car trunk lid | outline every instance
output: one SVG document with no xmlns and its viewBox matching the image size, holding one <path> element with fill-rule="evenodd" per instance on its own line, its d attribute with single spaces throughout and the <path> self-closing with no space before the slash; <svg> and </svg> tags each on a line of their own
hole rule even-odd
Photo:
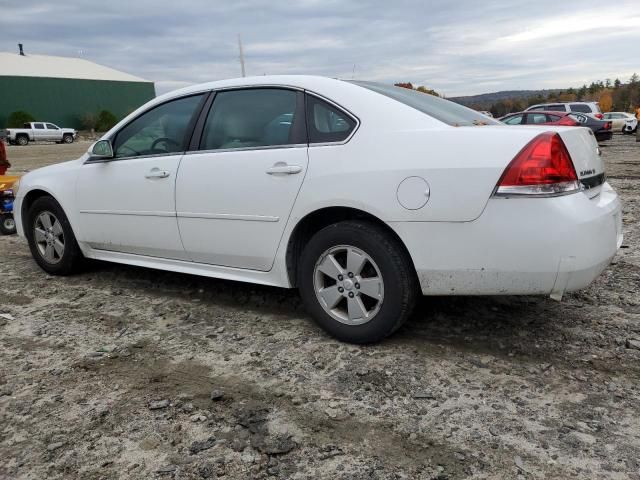
<svg viewBox="0 0 640 480">
<path fill-rule="evenodd" d="M 592 199 L 600 193 L 601 186 L 605 180 L 604 163 L 601 156 L 601 151 L 591 129 L 583 127 L 569 127 L 555 129 L 562 139 L 569 152 L 579 179 L 587 195 Z"/>
</svg>

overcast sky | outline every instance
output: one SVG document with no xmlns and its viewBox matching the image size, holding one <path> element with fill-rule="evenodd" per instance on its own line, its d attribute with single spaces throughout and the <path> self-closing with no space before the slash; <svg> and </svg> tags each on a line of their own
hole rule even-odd
<svg viewBox="0 0 640 480">
<path fill-rule="evenodd" d="M 302 73 L 390 82 L 407 81 L 427 86 L 450 96 L 503 90 L 566 87 L 617 76 L 626 81 L 635 70 L 640 74 L 640 0 L 593 1 L 589 0 L 472 0 L 393 1 L 307 0 L 269 1 L 235 0 L 188 0 L 174 1 L 150 0 L 61 0 L 0 0 L 0 51 L 16 51 L 18 42 L 23 42 L 27 53 L 82 57 L 154 81 L 159 93 L 194 83 L 240 76 L 237 35 L 243 36 L 247 75 Z"/>
</svg>

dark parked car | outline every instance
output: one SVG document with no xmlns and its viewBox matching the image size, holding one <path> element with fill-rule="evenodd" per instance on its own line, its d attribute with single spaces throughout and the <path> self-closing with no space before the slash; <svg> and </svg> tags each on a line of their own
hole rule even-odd
<svg viewBox="0 0 640 480">
<path fill-rule="evenodd" d="M 611 121 L 603 121 L 581 113 L 575 113 L 552 111 L 527 111 L 509 114 L 498 119 L 508 125 L 548 125 L 571 126 L 582 126 L 590 128 L 598 141 L 604 141 L 612 139 L 612 130 Z"/>
<path fill-rule="evenodd" d="M 609 140 L 613 137 L 612 121 L 600 120 L 581 113 L 571 113 L 569 116 L 575 119 L 582 126 L 590 128 L 593 131 L 596 138 L 599 142 Z"/>
</svg>

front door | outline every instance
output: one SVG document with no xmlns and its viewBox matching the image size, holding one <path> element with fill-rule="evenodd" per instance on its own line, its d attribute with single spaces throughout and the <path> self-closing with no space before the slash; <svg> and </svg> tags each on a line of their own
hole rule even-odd
<svg viewBox="0 0 640 480">
<path fill-rule="evenodd" d="M 83 165 L 77 183 L 77 201 L 80 219 L 77 238 L 96 249 L 183 260 L 187 259 L 179 235 L 175 211 L 175 183 L 180 161 L 186 148 L 193 119 L 197 114 L 204 95 L 193 95 L 168 102 L 147 111 L 122 128 L 113 138 L 114 158 L 106 161 L 88 162 Z"/>
<path fill-rule="evenodd" d="M 270 270 L 287 221 L 306 172 L 308 160 L 304 116 L 304 98 L 302 92 L 281 88 L 253 88 L 217 92 L 203 129 L 199 149 L 185 155 L 179 169 L 176 190 L 176 207 L 180 232 L 186 252 L 194 262 L 265 271 Z"/>
<path fill-rule="evenodd" d="M 45 124 L 46 130 L 45 130 L 47 138 L 47 140 L 52 141 L 60 141 L 62 140 L 62 136 L 60 131 L 58 127 L 50 123 L 46 123 L 48 124 Z"/>
</svg>

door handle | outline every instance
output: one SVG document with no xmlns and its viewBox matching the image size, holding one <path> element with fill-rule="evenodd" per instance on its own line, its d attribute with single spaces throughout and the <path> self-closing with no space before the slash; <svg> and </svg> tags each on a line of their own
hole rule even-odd
<svg viewBox="0 0 640 480">
<path fill-rule="evenodd" d="M 302 167 L 298 165 L 289 165 L 283 162 L 278 162 L 268 169 L 267 168 L 266 173 L 271 175 L 278 174 L 296 174 L 302 172 Z"/>
<path fill-rule="evenodd" d="M 158 178 L 166 178 L 170 176 L 170 172 L 169 172 L 165 170 L 161 170 L 158 168 L 152 168 L 145 176 L 145 178 L 149 179 Z"/>
</svg>

